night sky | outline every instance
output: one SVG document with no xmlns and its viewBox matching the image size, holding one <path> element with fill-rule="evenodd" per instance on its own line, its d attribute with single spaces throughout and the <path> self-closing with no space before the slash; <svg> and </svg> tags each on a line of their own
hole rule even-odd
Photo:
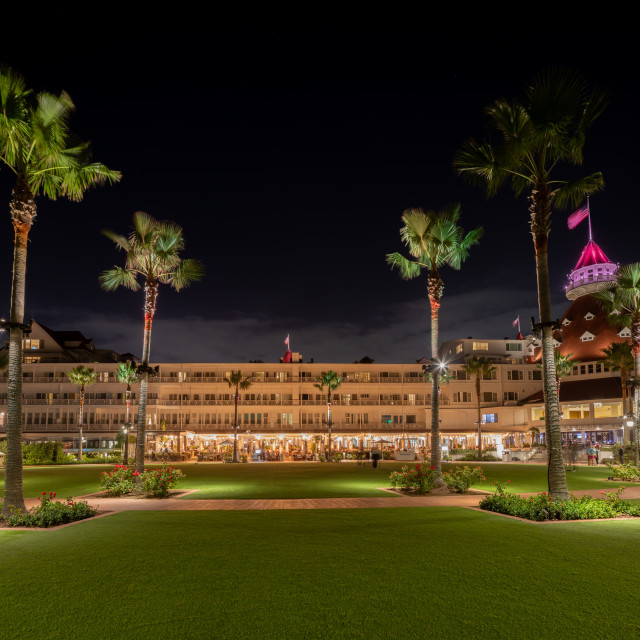
<svg viewBox="0 0 640 640">
<path fill-rule="evenodd" d="M 81 204 L 40 200 L 29 247 L 26 314 L 57 330 L 79 329 L 102 347 L 140 354 L 142 338 L 142 292 L 103 293 L 98 285 L 98 273 L 124 261 L 100 229 L 128 232 L 134 210 L 144 210 L 159 219 L 172 219 L 183 226 L 187 245 L 184 256 L 202 259 L 208 269 L 204 280 L 179 294 L 161 288 L 152 342 L 151 360 L 211 362 L 276 361 L 284 353 L 284 338 L 290 332 L 292 349 L 317 362 L 351 362 L 367 355 L 379 362 L 413 362 L 428 352 L 426 276 L 406 283 L 384 263 L 385 253 L 402 250 L 398 232 L 402 211 L 410 207 L 437 208 L 454 201 L 462 203 L 462 223 L 466 230 L 482 224 L 486 234 L 460 272 L 444 270 L 445 292 L 441 313 L 441 338 L 512 336 L 511 322 L 519 313 L 525 334 L 536 308 L 535 267 L 525 199 L 516 200 L 508 190 L 491 200 L 453 175 L 452 154 L 468 137 L 484 135 L 483 107 L 498 97 L 516 97 L 532 74 L 550 64 L 571 64 L 611 92 L 611 104 L 589 134 L 582 172 L 603 171 L 607 187 L 591 199 L 594 238 L 612 261 L 637 261 L 638 99 L 635 40 L 601 25 L 573 30 L 559 23 L 547 28 L 544 47 L 533 46 L 537 33 L 519 30 L 514 36 L 484 27 L 475 32 L 382 33 L 263 30 L 256 28 L 202 28 L 179 19 L 159 27 L 109 21 L 83 30 L 53 55 L 50 43 L 33 41 L 27 49 L 5 38 L 0 47 L 0 60 L 20 71 L 34 89 L 66 90 L 77 104 L 72 130 L 93 142 L 94 158 L 124 173 L 120 185 L 92 190 Z M 586 225 L 569 232 L 565 212 L 554 212 L 550 256 L 555 316 L 567 306 L 561 288 L 587 239 Z M 6 204 L 0 287 L 1 315 L 8 315 L 13 237 Z M 0 198 L 8 203 L 13 178 L 0 169 Z"/>
</svg>

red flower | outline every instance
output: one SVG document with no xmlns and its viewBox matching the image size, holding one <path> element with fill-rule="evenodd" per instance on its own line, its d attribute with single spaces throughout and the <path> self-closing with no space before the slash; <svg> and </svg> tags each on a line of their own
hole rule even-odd
<svg viewBox="0 0 640 640">
<path fill-rule="evenodd" d="M 435 469 L 435 466 L 433 465 L 429 468 L 433 470 Z"/>
<path fill-rule="evenodd" d="M 507 480 L 507 483 L 510 484 L 510 480 Z"/>
<path fill-rule="evenodd" d="M 601 489 L 600 494 L 603 495 L 604 493 L 603 489 L 602 491 Z"/>
<path fill-rule="evenodd" d="M 46 495 L 46 491 L 43 491 L 41 495 L 45 496 Z"/>
<path fill-rule="evenodd" d="M 543 492 L 542 495 L 547 495 L 547 493 L 545 492 Z"/>
</svg>

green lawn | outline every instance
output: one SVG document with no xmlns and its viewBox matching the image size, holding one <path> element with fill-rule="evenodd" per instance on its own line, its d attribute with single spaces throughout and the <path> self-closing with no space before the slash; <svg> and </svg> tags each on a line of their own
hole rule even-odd
<svg viewBox="0 0 640 640">
<path fill-rule="evenodd" d="M 348 638 L 520 639 L 636 638 L 640 631 L 633 612 L 637 610 L 636 568 L 640 560 L 640 521 L 538 525 L 510 520 L 491 514 L 453 508 L 241 512 L 147 512 L 123 513 L 52 532 L 0 532 L 3 560 L 0 564 L 0 603 L 3 636 L 12 640 L 61 638 L 115 640 L 137 638 Z"/>
<path fill-rule="evenodd" d="M 385 462 L 377 469 L 352 463 L 329 464 L 311 463 L 213 464 L 197 464 L 175 465 L 185 471 L 187 478 L 179 487 L 185 489 L 199 489 L 189 497 L 213 499 L 226 498 L 252 499 L 269 498 L 283 499 L 296 498 L 366 497 L 382 495 L 378 488 L 389 486 L 388 476 L 392 470 L 400 468 L 403 463 Z M 87 466 L 29 467 L 24 468 L 24 493 L 26 497 L 37 497 L 44 491 L 54 491 L 61 497 L 76 496 L 99 491 L 98 479 L 101 472 L 112 467 L 105 465 L 85 465 Z M 516 492 L 546 491 L 546 466 L 518 464 L 484 464 L 487 481 L 476 487 L 493 491 L 493 481 L 511 480 L 510 489 Z M 581 467 L 567 474 L 570 490 L 612 487 L 605 479 L 610 474 L 606 467 Z M 3 491 L 3 474 L 0 474 L 0 491 Z M 444 464 L 445 470 L 453 465 Z"/>
</svg>

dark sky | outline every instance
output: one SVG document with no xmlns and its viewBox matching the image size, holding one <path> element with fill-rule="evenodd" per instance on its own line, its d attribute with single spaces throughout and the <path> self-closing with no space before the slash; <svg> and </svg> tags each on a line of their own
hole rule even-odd
<svg viewBox="0 0 640 640">
<path fill-rule="evenodd" d="M 505 32 L 480 25 L 467 31 L 426 33 L 268 30 L 223 25 L 213 30 L 177 19 L 170 25 L 121 24 L 112 20 L 74 33 L 73 44 L 53 51 L 36 38 L 26 52 L 8 39 L 0 45 L 0 60 L 23 73 L 33 89 L 68 90 L 78 107 L 71 126 L 80 136 L 93 142 L 94 158 L 124 172 L 120 185 L 92 190 L 81 204 L 39 200 L 39 214 L 31 235 L 28 260 L 27 313 L 55 329 L 79 329 L 102 346 L 140 353 L 142 333 L 142 293 L 100 291 L 99 272 L 123 260 L 99 230 L 105 227 L 125 233 L 136 209 L 182 224 L 187 242 L 185 257 L 201 258 L 207 269 L 205 280 L 178 294 L 161 289 L 152 345 L 154 361 L 273 361 L 283 354 L 285 336 L 290 332 L 293 349 L 318 362 L 353 361 L 367 355 L 381 362 L 413 361 L 426 353 L 428 345 L 425 278 L 405 283 L 385 265 L 384 254 L 402 249 L 398 233 L 402 211 L 409 207 L 438 208 L 452 201 L 462 202 L 464 228 L 482 225 L 486 235 L 459 272 L 443 271 L 446 286 L 441 315 L 441 338 L 511 336 L 511 321 L 520 313 L 525 331 L 536 308 L 535 269 L 526 203 L 507 192 L 491 200 L 453 175 L 451 160 L 456 147 L 471 136 L 483 137 L 483 107 L 496 98 L 517 96 L 532 74 L 550 64 L 571 64 L 611 92 L 612 103 L 589 134 L 583 171 L 603 170 L 607 189 L 592 198 L 594 237 L 611 260 L 623 263 L 637 260 L 635 215 L 638 201 L 637 53 L 628 34 L 599 23 L 578 30 L 554 21 L 538 47 L 539 30 Z M 567 231 L 565 212 L 556 212 L 551 236 L 550 263 L 556 316 L 565 305 L 561 286 L 586 241 L 586 228 Z M 0 299 L 8 315 L 12 232 L 7 214 L 2 237 Z M 12 174 L 0 169 L 0 200 L 9 201 Z"/>
</svg>

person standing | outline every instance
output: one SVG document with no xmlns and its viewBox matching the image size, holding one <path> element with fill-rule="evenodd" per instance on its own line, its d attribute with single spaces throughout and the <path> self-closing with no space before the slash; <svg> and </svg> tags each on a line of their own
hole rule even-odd
<svg viewBox="0 0 640 640">
<path fill-rule="evenodd" d="M 623 442 L 619 447 L 618 452 L 620 463 L 621 465 L 624 464 L 624 457 L 625 447 Z"/>
</svg>

